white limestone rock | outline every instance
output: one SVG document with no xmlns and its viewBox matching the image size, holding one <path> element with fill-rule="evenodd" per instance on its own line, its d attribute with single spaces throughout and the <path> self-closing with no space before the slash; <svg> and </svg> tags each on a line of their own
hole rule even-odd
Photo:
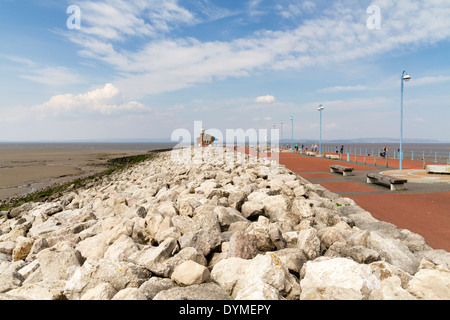
<svg viewBox="0 0 450 320">
<path fill-rule="evenodd" d="M 423 300 L 450 300 L 450 272 L 438 270 L 438 269 L 423 269 L 418 271 L 414 276 L 409 282 L 407 290 L 408 292 L 418 299 Z"/>
<path fill-rule="evenodd" d="M 117 293 L 117 291 L 111 284 L 107 283 L 100 283 L 95 287 L 87 291 L 80 299 L 81 300 L 93 300 L 97 301 L 106 300 L 111 300 Z"/>
<path fill-rule="evenodd" d="M 195 262 L 190 260 L 187 260 L 175 268 L 175 269 L 171 276 L 171 279 L 180 285 L 187 286 L 204 283 L 210 280 L 210 272 L 206 267 Z"/>
<path fill-rule="evenodd" d="M 382 237 L 378 232 L 372 231 L 367 239 L 368 244 L 368 248 L 372 249 L 376 251 L 389 263 L 397 266 L 401 268 L 411 274 L 415 274 L 418 268 L 420 263 L 416 257 L 411 252 L 406 245 L 395 239 Z"/>
<path fill-rule="evenodd" d="M 369 300 L 416 300 L 410 293 L 401 287 L 401 280 L 397 276 L 393 276 L 381 281 L 380 288 L 373 290 L 369 296 Z"/>
<path fill-rule="evenodd" d="M 315 292 L 319 292 L 321 297 L 325 299 L 337 300 L 341 299 L 362 300 L 368 299 L 372 291 L 380 287 L 380 281 L 376 276 L 372 274 L 371 270 L 368 265 L 359 264 L 352 260 L 344 258 L 337 258 L 333 259 L 328 259 L 320 261 L 308 261 L 303 267 L 302 272 L 302 279 L 300 282 L 302 292 L 301 299 L 311 299 L 311 289 Z"/>
<path fill-rule="evenodd" d="M 260 282 L 266 283 L 276 289 L 282 297 L 298 295 L 298 284 L 294 276 L 289 273 L 289 271 L 279 258 L 275 254 L 267 253 L 268 254 L 258 256 L 251 260 L 246 260 L 238 258 L 230 258 L 222 260 L 215 265 L 211 273 L 212 279 L 228 292 L 234 299 L 238 295 L 240 291 L 246 289 L 250 286 Z"/>
</svg>

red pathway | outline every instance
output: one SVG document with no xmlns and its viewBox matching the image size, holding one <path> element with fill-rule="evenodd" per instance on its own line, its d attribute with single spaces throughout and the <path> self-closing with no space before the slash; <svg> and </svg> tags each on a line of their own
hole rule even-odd
<svg viewBox="0 0 450 320">
<path fill-rule="evenodd" d="M 390 159 L 388 163 L 389 169 L 386 168 L 386 159 L 377 158 L 377 166 L 374 166 L 373 158 L 358 156 L 356 164 L 354 156 L 350 157 L 351 162 L 312 157 L 289 153 L 280 153 L 279 162 L 312 183 L 320 184 L 327 189 L 344 197 L 351 198 L 361 207 L 371 213 L 374 218 L 391 223 L 402 229 L 407 229 L 422 236 L 433 249 L 443 249 L 450 252 L 450 184 L 407 183 L 405 191 L 393 192 L 385 186 L 369 184 L 366 183 L 366 173 L 372 171 L 378 172 L 398 169 L 398 160 Z M 330 173 L 331 164 L 340 164 L 354 168 L 355 177 L 344 177 L 338 174 Z M 403 169 L 423 169 L 423 161 L 404 160 Z M 342 158 L 347 160 L 347 155 Z M 363 164 L 365 159 L 367 165 Z"/>
</svg>

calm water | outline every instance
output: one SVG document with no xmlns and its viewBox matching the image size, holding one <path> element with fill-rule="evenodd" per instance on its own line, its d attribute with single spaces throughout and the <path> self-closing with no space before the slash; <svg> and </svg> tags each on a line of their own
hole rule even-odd
<svg viewBox="0 0 450 320">
<path fill-rule="evenodd" d="M 10 152 L 69 151 L 99 151 L 143 153 L 150 151 L 165 149 L 173 149 L 178 143 L 150 143 L 0 143 L 0 153 Z M 404 159 L 422 160 L 424 155 L 426 161 L 442 163 L 447 163 L 450 155 L 450 144 L 404 144 Z M 366 155 L 379 154 L 382 150 L 384 146 L 388 147 L 390 157 L 398 157 L 399 144 L 345 144 L 345 153 Z M 322 144 L 322 151 L 335 152 L 336 146 L 341 146 L 334 144 Z M 311 145 L 305 145 L 306 148 L 311 148 Z"/>
</svg>

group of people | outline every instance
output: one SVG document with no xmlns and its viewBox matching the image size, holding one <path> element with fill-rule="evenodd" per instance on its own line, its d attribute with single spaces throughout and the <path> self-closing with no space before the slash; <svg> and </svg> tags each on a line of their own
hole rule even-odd
<svg viewBox="0 0 450 320">
<path fill-rule="evenodd" d="M 339 151 L 342 155 L 344 152 L 344 146 L 345 145 L 341 144 L 340 149 L 337 145 L 336 148 L 336 153 L 339 153 Z"/>
<path fill-rule="evenodd" d="M 388 157 L 388 150 L 387 146 L 385 146 L 380 154 L 381 157 L 386 158 Z M 301 151 L 305 150 L 305 145 L 301 145 L 301 149 L 300 148 L 299 144 L 296 144 L 294 148 L 294 152 L 299 153 L 299 150 L 303 150 Z M 344 146 L 342 143 L 339 148 L 339 146 L 336 146 L 336 153 L 344 154 Z M 313 144 L 312 146 L 311 144 L 311 151 L 315 152 L 319 151 L 319 148 L 317 144 Z M 286 146 L 286 149 L 290 150 L 290 146 L 288 143 Z M 307 151 L 309 149 L 307 148 L 306 148 Z"/>
</svg>

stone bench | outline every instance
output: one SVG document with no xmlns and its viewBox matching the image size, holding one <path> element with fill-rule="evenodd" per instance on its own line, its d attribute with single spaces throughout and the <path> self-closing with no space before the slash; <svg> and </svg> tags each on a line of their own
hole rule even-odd
<svg viewBox="0 0 450 320">
<path fill-rule="evenodd" d="M 450 174 L 450 165 L 428 165 L 426 168 L 427 173 L 432 174 Z"/>
<path fill-rule="evenodd" d="M 355 175 L 353 173 L 354 168 L 347 167 L 339 165 L 331 165 L 330 168 L 330 172 L 335 173 L 343 172 L 343 176 L 351 176 Z"/>
<path fill-rule="evenodd" d="M 367 183 L 370 184 L 379 183 L 386 184 L 390 186 L 391 191 L 401 191 L 406 190 L 404 186 L 407 182 L 407 180 L 405 179 L 388 176 L 376 173 L 368 173 L 367 176 Z"/>
<path fill-rule="evenodd" d="M 306 151 L 305 155 L 306 154 L 308 156 L 316 156 L 316 153 L 311 151 Z"/>
<path fill-rule="evenodd" d="M 328 154 L 327 153 L 326 158 L 334 160 L 339 160 L 340 158 L 340 156 L 335 154 Z"/>
</svg>

